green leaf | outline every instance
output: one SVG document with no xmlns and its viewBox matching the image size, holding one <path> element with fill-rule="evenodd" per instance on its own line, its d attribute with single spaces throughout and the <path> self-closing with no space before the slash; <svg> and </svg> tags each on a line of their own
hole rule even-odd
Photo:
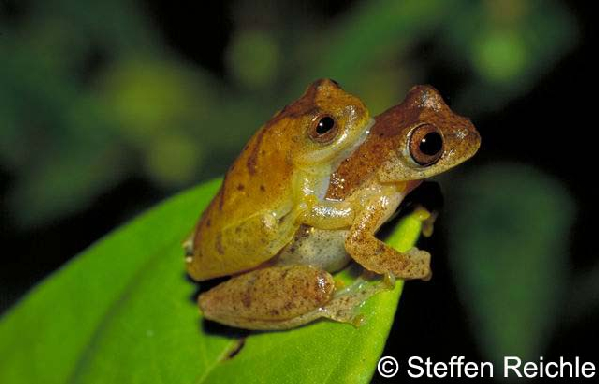
<svg viewBox="0 0 599 384">
<path fill-rule="evenodd" d="M 170 199 L 104 238 L 37 287 L 0 320 L 0 383 L 41 382 L 123 383 L 136 382 L 148 383 L 259 382 L 369 382 L 391 327 L 402 285 L 399 281 L 394 291 L 383 292 L 371 298 L 362 309 L 366 321 L 360 328 L 324 320 L 291 331 L 250 333 L 239 353 L 233 357 L 228 357 L 238 344 L 239 333 L 229 328 L 204 324 L 193 299 L 195 286 L 186 279 L 181 244 L 201 212 L 216 192 L 221 181 L 214 180 Z M 417 240 L 421 224 L 415 216 L 407 216 L 397 227 L 392 246 L 406 250 Z"/>
</svg>

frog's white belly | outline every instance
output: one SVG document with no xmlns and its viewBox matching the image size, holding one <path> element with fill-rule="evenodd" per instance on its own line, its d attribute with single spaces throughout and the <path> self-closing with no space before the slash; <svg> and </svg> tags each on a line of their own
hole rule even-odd
<svg viewBox="0 0 599 384">
<path fill-rule="evenodd" d="M 331 230 L 324 230 L 306 226 L 302 226 L 298 231 L 292 242 L 282 249 L 274 262 L 277 265 L 310 265 L 321 268 L 329 272 L 334 272 L 339 270 L 348 265 L 351 260 L 350 256 L 345 249 L 345 240 L 349 233 L 349 229 Z"/>
</svg>

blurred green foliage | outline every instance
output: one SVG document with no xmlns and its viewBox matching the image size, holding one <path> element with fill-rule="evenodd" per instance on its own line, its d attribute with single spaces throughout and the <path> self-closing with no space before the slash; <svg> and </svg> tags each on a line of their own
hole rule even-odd
<svg viewBox="0 0 599 384">
<path fill-rule="evenodd" d="M 550 1 L 504 1 L 380 0 L 356 3 L 331 21 L 309 12 L 287 15 L 284 3 L 278 6 L 265 2 L 264 7 L 248 1 L 237 2 L 233 17 L 234 33 L 225 54 L 225 80 L 183 59 L 169 48 L 141 4 L 133 1 L 82 2 L 67 0 L 48 2 L 31 0 L 21 18 L 0 17 L 0 166 L 15 178 L 7 205 L 20 225 L 40 224 L 80 210 L 128 175 L 148 176 L 165 193 L 190 185 L 196 180 L 221 174 L 252 133 L 279 108 L 299 96 L 308 83 L 319 77 L 332 77 L 363 98 L 374 114 L 401 100 L 408 87 L 425 79 L 431 64 L 414 47 L 429 42 L 458 71 L 468 72 L 468 81 L 457 95 L 454 107 L 473 117 L 490 107 L 496 108 L 525 91 L 575 43 L 576 29 L 571 15 L 558 3 Z"/>
<path fill-rule="evenodd" d="M 558 309 L 563 307 L 569 281 L 568 251 L 569 231 L 574 219 L 574 204 L 567 190 L 557 181 L 529 166 L 514 164 L 495 163 L 484 167 L 461 179 L 451 198 L 455 203 L 448 207 L 449 225 L 447 229 L 450 242 L 449 255 L 458 289 L 465 301 L 474 304 L 469 306 L 475 331 L 478 335 L 483 352 L 499 362 L 507 355 L 516 355 L 526 360 L 535 358 L 545 348 L 557 324 Z M 516 197 L 505 191 L 518 191 Z"/>
</svg>

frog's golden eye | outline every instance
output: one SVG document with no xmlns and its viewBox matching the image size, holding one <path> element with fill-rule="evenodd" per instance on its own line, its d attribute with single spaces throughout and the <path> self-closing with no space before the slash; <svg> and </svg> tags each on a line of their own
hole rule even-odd
<svg viewBox="0 0 599 384">
<path fill-rule="evenodd" d="M 420 165 L 427 166 L 436 163 L 440 158 L 443 153 L 443 136 L 437 127 L 431 124 L 423 124 L 414 129 L 410 135 L 409 144 L 410 154 L 413 160 Z"/>
<path fill-rule="evenodd" d="M 333 117 L 329 115 L 323 115 L 325 116 L 320 116 L 313 121 L 309 131 L 309 135 L 312 140 L 319 143 L 328 143 L 332 141 L 337 135 L 338 131 L 338 125 Z"/>
</svg>

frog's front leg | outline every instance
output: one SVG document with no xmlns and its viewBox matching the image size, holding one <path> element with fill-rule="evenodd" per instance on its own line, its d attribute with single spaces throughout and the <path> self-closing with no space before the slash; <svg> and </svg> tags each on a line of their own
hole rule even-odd
<svg viewBox="0 0 599 384">
<path fill-rule="evenodd" d="M 354 203 L 349 199 L 344 201 L 326 200 L 323 197 L 326 191 L 327 186 L 331 171 L 330 167 L 316 170 L 310 170 L 300 169 L 294 173 L 293 191 L 294 207 L 294 218 L 296 223 L 305 224 L 313 227 L 327 230 L 332 229 L 349 228 L 354 219 L 355 215 Z"/>
<path fill-rule="evenodd" d="M 354 204 L 351 200 L 343 201 L 329 201 L 327 200 L 319 201 L 315 194 L 306 196 L 303 204 L 306 208 L 302 212 L 297 221 L 319 229 L 330 230 L 350 227 L 355 218 L 355 211 Z"/>
<path fill-rule="evenodd" d="M 328 272 L 311 266 L 275 266 L 254 270 L 231 279 L 200 295 L 198 299 L 199 306 L 206 319 L 213 320 L 223 324 L 249 329 L 264 330 L 278 330 L 291 328 L 308 323 L 323 317 L 343 322 L 354 322 L 356 310 L 364 300 L 383 289 L 389 288 L 389 284 L 376 284 L 361 282 L 359 286 L 351 286 L 336 293 L 335 280 Z"/>
<path fill-rule="evenodd" d="M 345 246 L 347 251 L 355 261 L 367 269 L 380 274 L 391 273 L 396 277 L 404 280 L 417 279 L 429 280 L 431 275 L 430 264 L 430 253 L 413 248 L 407 252 L 398 252 L 375 237 L 375 233 L 386 220 L 391 217 L 402 198 L 400 193 L 373 198 L 359 214 L 351 228 L 350 233 L 345 242 Z"/>
</svg>

